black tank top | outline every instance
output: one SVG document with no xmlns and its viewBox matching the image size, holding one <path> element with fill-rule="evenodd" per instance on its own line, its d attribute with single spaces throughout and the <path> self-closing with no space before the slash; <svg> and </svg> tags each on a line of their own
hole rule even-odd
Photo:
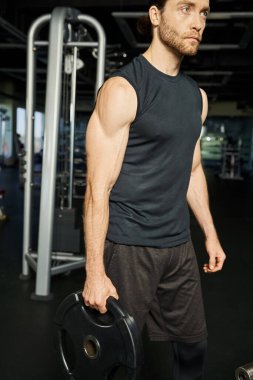
<svg viewBox="0 0 253 380">
<path fill-rule="evenodd" d="M 190 176 L 194 149 L 201 130 L 202 96 L 196 83 L 190 78 L 181 72 L 176 76 L 170 76 L 158 70 L 141 55 L 121 69 L 114 72 L 112 76 L 124 77 L 133 87 L 137 93 L 138 104 L 136 117 L 130 128 L 129 138 L 120 174 L 110 194 L 109 207 L 109 223 L 107 239 L 120 244 L 156 247 L 171 247 L 184 243 L 190 239 L 189 214 L 186 197 Z"/>
</svg>

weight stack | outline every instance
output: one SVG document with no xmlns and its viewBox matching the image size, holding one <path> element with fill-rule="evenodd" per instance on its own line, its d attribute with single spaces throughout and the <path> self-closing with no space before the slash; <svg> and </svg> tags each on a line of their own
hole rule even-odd
<svg viewBox="0 0 253 380">
<path fill-rule="evenodd" d="M 60 252 L 67 252 L 80 253 L 80 227 L 76 228 L 76 209 L 64 208 L 60 209 L 56 208 L 55 211 L 54 221 L 53 244 L 53 251 Z"/>
</svg>

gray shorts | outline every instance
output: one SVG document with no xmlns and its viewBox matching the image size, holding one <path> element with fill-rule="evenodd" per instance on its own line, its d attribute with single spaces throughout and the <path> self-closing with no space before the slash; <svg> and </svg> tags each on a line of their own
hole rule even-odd
<svg viewBox="0 0 253 380">
<path fill-rule="evenodd" d="M 198 265 L 193 246 L 191 241 L 172 248 L 157 248 L 122 245 L 106 240 L 104 258 L 106 273 L 116 288 L 119 295 L 120 306 L 133 317 L 141 331 L 146 323 L 150 340 L 162 341 L 166 340 L 190 343 L 194 343 L 206 339 L 207 332 Z"/>
</svg>

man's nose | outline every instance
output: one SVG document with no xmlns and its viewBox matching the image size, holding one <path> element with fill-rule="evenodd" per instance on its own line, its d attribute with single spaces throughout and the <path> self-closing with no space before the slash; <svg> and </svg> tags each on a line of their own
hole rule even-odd
<svg viewBox="0 0 253 380">
<path fill-rule="evenodd" d="M 191 26 L 193 30 L 194 29 L 199 32 L 204 28 L 205 24 L 205 22 L 201 16 L 201 15 L 196 12 L 196 13 L 193 14 L 192 18 L 192 22 Z"/>
</svg>

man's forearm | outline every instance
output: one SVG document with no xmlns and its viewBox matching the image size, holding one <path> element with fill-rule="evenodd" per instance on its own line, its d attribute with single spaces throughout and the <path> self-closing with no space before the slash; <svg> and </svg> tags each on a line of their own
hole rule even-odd
<svg viewBox="0 0 253 380">
<path fill-rule="evenodd" d="M 192 172 L 191 176 L 188 190 L 187 195 L 187 199 L 188 203 L 194 214 L 201 228 L 204 233 L 206 238 L 213 237 L 217 236 L 212 217 L 209 206 L 209 199 L 206 180 L 201 164 Z"/>
<path fill-rule="evenodd" d="M 95 274 L 104 273 L 104 265 L 103 261 L 105 240 L 108 228 L 109 214 L 109 200 L 108 194 L 104 194 L 96 195 L 92 194 L 90 188 L 87 188 L 85 196 L 84 209 L 84 233 L 85 237 L 86 257 L 86 268 L 87 276 Z"/>
</svg>

